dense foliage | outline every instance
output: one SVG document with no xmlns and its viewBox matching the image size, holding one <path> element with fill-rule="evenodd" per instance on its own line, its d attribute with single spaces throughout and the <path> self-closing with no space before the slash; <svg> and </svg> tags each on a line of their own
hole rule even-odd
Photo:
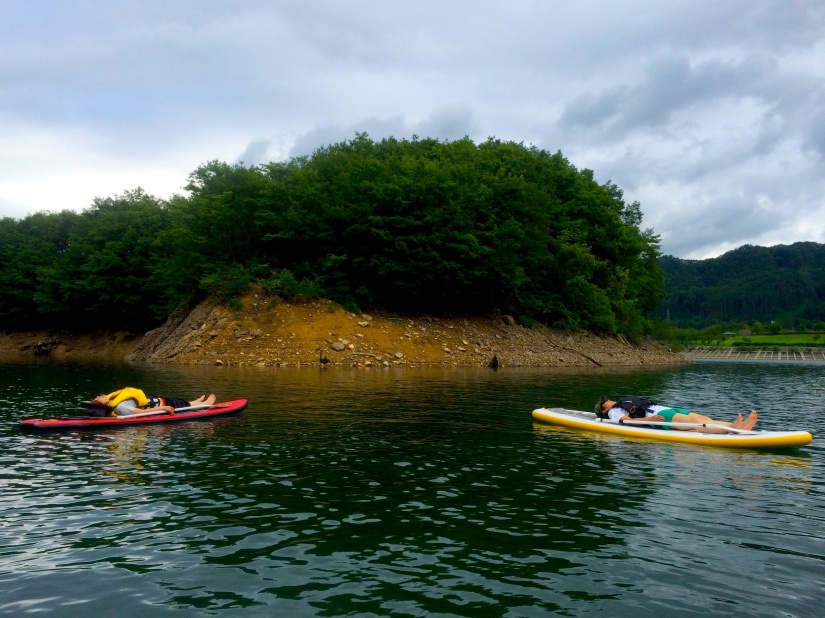
<svg viewBox="0 0 825 618">
<path fill-rule="evenodd" d="M 352 140 L 319 149 L 311 156 L 254 167 L 210 161 L 189 176 L 188 197 L 176 196 L 166 203 L 137 190 L 114 198 L 99 199 L 83 213 L 36 214 L 19 221 L 4 218 L 0 224 L 0 318 L 5 329 L 57 325 L 143 328 L 165 318 L 177 304 L 207 293 L 229 300 L 255 282 L 276 295 L 323 295 L 352 307 L 377 307 L 438 314 L 505 312 L 517 315 L 523 324 L 544 323 L 636 336 L 643 332 L 662 295 L 659 240 L 650 230 L 640 231 L 641 215 L 638 203 L 625 204 L 621 190 L 611 183 L 597 184 L 590 170 L 578 170 L 562 156 L 517 143 L 386 139 L 376 143 L 363 133 Z"/>
<path fill-rule="evenodd" d="M 796 244 L 765 247 L 746 245 L 715 258 L 703 260 L 684 260 L 669 256 L 662 257 L 661 263 L 665 278 L 666 295 L 660 306 L 659 315 L 678 326 L 700 328 L 717 323 L 726 323 L 736 325 L 757 323 L 768 325 L 801 326 L 809 328 L 825 319 L 825 245 L 811 242 L 801 242 Z"/>
</svg>

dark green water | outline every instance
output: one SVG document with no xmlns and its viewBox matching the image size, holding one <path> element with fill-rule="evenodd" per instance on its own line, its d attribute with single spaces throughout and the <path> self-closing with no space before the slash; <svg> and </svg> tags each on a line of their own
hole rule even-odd
<svg viewBox="0 0 825 618">
<path fill-rule="evenodd" d="M 825 598 L 825 499 L 823 481 L 825 367 L 799 364 L 700 364 L 680 369 L 595 371 L 511 370 L 360 370 L 192 368 L 0 363 L 0 614 L 44 613 L 60 616 L 545 616 L 549 615 L 662 616 L 667 615 L 820 616 Z M 529 412 L 542 404 L 590 409 L 597 396 L 635 391 L 726 419 L 755 406 L 763 429 L 807 428 L 816 436 L 812 446 L 781 452 L 739 452 L 588 435 L 534 423 Z M 250 408 L 238 416 L 199 423 L 49 435 L 21 433 L 15 423 L 24 417 L 61 415 L 92 395 L 129 384 L 155 393 L 191 397 L 213 390 L 221 399 L 250 398 Z"/>
</svg>

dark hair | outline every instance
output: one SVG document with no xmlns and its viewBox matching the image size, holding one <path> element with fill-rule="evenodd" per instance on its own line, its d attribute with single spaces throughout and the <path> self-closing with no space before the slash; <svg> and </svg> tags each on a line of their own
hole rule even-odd
<svg viewBox="0 0 825 618">
<path fill-rule="evenodd" d="M 86 415 L 92 417 L 105 417 L 114 415 L 112 407 L 102 403 L 91 401 L 93 402 L 81 402 L 81 406 L 85 409 Z"/>
<path fill-rule="evenodd" d="M 604 403 L 608 401 L 607 396 L 601 395 L 595 407 L 595 412 L 598 418 L 605 418 L 606 416 L 602 409 Z"/>
</svg>

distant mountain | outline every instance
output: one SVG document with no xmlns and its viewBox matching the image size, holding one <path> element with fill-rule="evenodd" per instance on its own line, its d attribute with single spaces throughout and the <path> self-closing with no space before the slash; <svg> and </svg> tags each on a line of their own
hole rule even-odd
<svg viewBox="0 0 825 618">
<path fill-rule="evenodd" d="M 801 242 L 793 244 L 768 247 L 745 245 L 715 258 L 700 260 L 687 260 L 665 255 L 660 259 L 665 278 L 665 298 L 660 302 L 659 316 L 679 326 L 702 327 L 717 323 L 743 323 L 780 321 L 784 326 L 807 325 L 825 321 L 825 245 L 812 242 Z"/>
</svg>

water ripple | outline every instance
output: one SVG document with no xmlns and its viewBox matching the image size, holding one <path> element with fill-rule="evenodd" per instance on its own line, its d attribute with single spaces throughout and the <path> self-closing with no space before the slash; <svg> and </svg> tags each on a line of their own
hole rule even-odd
<svg viewBox="0 0 825 618">
<path fill-rule="evenodd" d="M 813 368 L 699 366 L 658 372 L 444 371 L 331 372 L 99 367 L 100 382 L 146 384 L 184 394 L 206 390 L 251 397 L 252 406 L 240 416 L 211 422 L 56 435 L 21 434 L 14 423 L 25 416 L 50 415 L 102 388 L 74 366 L 5 364 L 0 437 L 0 504 L 5 518 L 0 533 L 0 613 L 113 614 L 233 615 L 484 616 L 579 615 L 596 611 L 615 616 L 707 614 L 814 615 L 822 600 L 821 575 L 825 560 L 822 465 L 823 451 L 818 439 L 810 448 L 783 453 L 733 452 L 588 435 L 533 423 L 528 411 L 545 402 L 582 408 L 602 393 L 638 390 L 706 411 L 759 407 L 765 426 L 776 428 L 804 419 L 821 433 L 825 420 L 801 414 L 792 402 L 814 396 L 822 383 Z"/>
</svg>

